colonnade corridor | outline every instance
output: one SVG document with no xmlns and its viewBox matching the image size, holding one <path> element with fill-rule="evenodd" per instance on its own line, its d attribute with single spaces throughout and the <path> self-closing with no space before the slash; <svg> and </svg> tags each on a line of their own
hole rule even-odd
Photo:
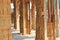
<svg viewBox="0 0 60 40">
<path fill-rule="evenodd" d="M 0 40 L 60 40 L 60 0 L 0 0 Z"/>
</svg>

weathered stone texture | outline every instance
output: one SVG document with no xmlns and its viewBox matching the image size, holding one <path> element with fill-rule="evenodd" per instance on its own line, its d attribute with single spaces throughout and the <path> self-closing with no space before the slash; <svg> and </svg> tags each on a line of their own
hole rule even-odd
<svg viewBox="0 0 60 40">
<path fill-rule="evenodd" d="M 10 0 L 0 0 L 0 40 L 12 40 L 11 27 L 11 19 L 10 6 Z"/>
<path fill-rule="evenodd" d="M 44 12 L 45 4 L 45 0 L 36 0 L 36 9 L 37 13 L 36 18 L 36 40 L 45 40 L 45 36 L 44 25 Z"/>
</svg>

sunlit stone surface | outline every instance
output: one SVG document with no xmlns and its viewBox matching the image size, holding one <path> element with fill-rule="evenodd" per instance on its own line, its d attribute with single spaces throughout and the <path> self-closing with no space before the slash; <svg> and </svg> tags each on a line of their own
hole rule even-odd
<svg viewBox="0 0 60 40">
<path fill-rule="evenodd" d="M 19 30 L 16 30 L 12 29 L 13 36 L 14 40 L 35 40 L 35 30 L 32 30 L 31 34 L 29 35 L 21 35 L 20 33 L 20 35 L 16 33 L 19 33 Z M 57 37 L 56 40 L 60 40 L 60 37 Z"/>
</svg>

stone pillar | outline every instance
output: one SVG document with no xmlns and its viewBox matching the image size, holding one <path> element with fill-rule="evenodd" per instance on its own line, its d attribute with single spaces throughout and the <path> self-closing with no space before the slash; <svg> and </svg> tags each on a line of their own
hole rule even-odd
<svg viewBox="0 0 60 40">
<path fill-rule="evenodd" d="M 17 0 L 14 0 L 14 28 L 17 30 L 19 30 L 19 15 L 20 17 L 19 12 L 19 2 L 21 1 Z"/>
<path fill-rule="evenodd" d="M 28 34 L 30 34 L 30 15 L 29 17 L 30 13 L 29 10 L 30 12 L 29 8 L 30 10 L 30 5 L 28 0 L 20 0 L 20 31 L 23 35 Z"/>
<path fill-rule="evenodd" d="M 23 0 L 23 33 L 25 36 L 26 32 L 26 0 Z"/>
<path fill-rule="evenodd" d="M 30 34 L 30 0 L 26 0 L 25 2 L 24 0 L 24 5 L 25 9 L 24 7 L 25 10 L 24 17 L 23 17 L 25 21 L 25 28 L 26 32 L 25 30 L 26 34 Z"/>
<path fill-rule="evenodd" d="M 22 33 L 22 35 L 26 34 L 26 17 L 25 16 L 26 12 L 25 1 L 26 0 L 20 0 L 20 33 Z"/>
<path fill-rule="evenodd" d="M 20 4 L 19 8 L 20 12 L 20 21 L 19 19 L 20 27 L 20 33 L 23 33 L 23 29 L 24 31 L 23 26 L 23 2 L 24 1 L 20 0 Z"/>
<path fill-rule="evenodd" d="M 51 0 L 48 0 L 48 17 L 47 28 L 47 34 L 48 40 L 53 40 L 53 33 L 52 24 L 53 20 L 51 15 L 52 13 L 51 4 Z"/>
<path fill-rule="evenodd" d="M 43 8 L 45 8 L 45 4 L 46 0 L 36 0 L 36 12 L 37 10 L 36 19 L 36 40 L 45 40 L 45 32 L 44 29 L 45 31 L 44 22 L 44 13 L 45 9 Z"/>
<path fill-rule="evenodd" d="M 36 21 L 35 17 L 36 7 L 35 0 L 31 0 L 32 5 L 31 12 L 31 24 L 32 22 L 31 26 L 33 30 L 34 29 L 36 28 L 35 23 L 35 19 Z"/>
<path fill-rule="evenodd" d="M 59 28 L 60 24 L 59 19 L 60 21 L 59 16 L 59 0 L 56 0 L 56 18 L 57 24 L 56 22 L 57 27 L 56 28 L 56 35 L 58 38 L 59 34 Z"/>
<path fill-rule="evenodd" d="M 53 35 L 53 40 L 56 40 L 56 26 L 57 28 L 56 16 L 54 8 L 54 0 L 51 0 L 51 10 L 52 14 L 51 14 L 52 26 L 53 32 L 52 37 Z"/>
<path fill-rule="evenodd" d="M 0 40 L 12 40 L 12 36 L 11 29 L 11 19 L 10 6 L 10 0 L 0 0 L 0 6 L 1 4 L 0 9 Z"/>
<path fill-rule="evenodd" d="M 29 34 L 30 34 L 31 30 L 30 25 L 30 1 L 26 1 L 26 33 Z"/>
<path fill-rule="evenodd" d="M 55 12 L 54 9 L 54 0 L 48 0 L 48 17 L 47 28 L 47 32 L 48 40 L 56 40 L 56 26 L 57 28 L 56 22 L 57 24 L 56 19 L 56 14 L 53 12 Z"/>
</svg>

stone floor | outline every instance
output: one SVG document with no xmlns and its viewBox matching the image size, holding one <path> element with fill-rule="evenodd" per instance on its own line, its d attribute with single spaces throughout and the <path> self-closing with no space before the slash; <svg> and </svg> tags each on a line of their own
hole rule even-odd
<svg viewBox="0 0 60 40">
<path fill-rule="evenodd" d="M 14 40 L 35 40 L 35 31 L 33 29 L 30 35 L 25 35 L 17 34 L 20 32 L 17 30 L 12 30 L 12 32 Z"/>
<path fill-rule="evenodd" d="M 30 35 L 25 35 L 17 34 L 20 32 L 18 30 L 14 30 L 13 28 L 12 32 L 14 40 L 35 40 L 35 30 L 32 30 Z M 56 40 L 60 40 L 60 37 L 57 37 Z"/>
</svg>

